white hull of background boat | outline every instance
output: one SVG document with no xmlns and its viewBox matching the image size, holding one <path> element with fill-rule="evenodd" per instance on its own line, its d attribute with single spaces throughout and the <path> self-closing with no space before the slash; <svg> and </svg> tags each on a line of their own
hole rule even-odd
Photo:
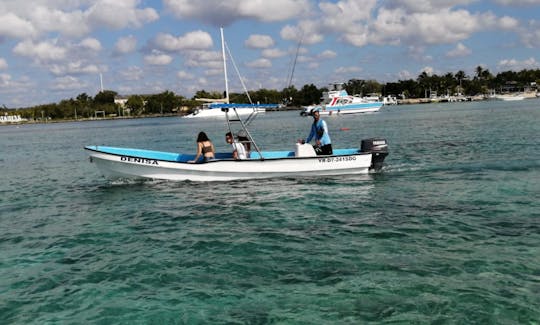
<svg viewBox="0 0 540 325">
<path fill-rule="evenodd" d="M 524 96 L 518 95 L 495 95 L 494 98 L 499 100 L 508 101 L 517 101 L 524 100 L 525 98 Z"/>
<path fill-rule="evenodd" d="M 140 178 L 179 181 L 223 181 L 266 178 L 340 175 L 368 173 L 369 169 L 380 169 L 387 152 L 386 140 L 377 140 L 384 141 L 381 152 L 361 152 L 357 149 L 341 149 L 334 150 L 335 155 L 302 157 L 295 156 L 296 152 L 281 151 L 261 152 L 264 159 L 260 159 L 259 153 L 252 153 L 252 158 L 244 160 L 234 160 L 230 153 L 216 153 L 216 160 L 202 163 L 188 163 L 195 155 L 181 154 L 147 150 L 96 146 L 88 146 L 84 148 L 90 152 L 90 159 L 104 175 L 114 179 L 135 179 Z"/>
<path fill-rule="evenodd" d="M 374 102 L 370 103 L 366 103 L 345 105 L 341 106 L 323 107 L 319 110 L 320 115 L 344 114 L 353 114 L 364 113 L 375 112 L 379 111 L 383 104 L 382 102 Z"/>
<path fill-rule="evenodd" d="M 225 114 L 222 110 L 222 104 L 218 106 L 209 108 L 204 108 L 196 109 L 193 113 L 183 116 L 183 118 L 225 118 Z M 255 107 L 247 106 L 241 108 L 237 106 L 238 115 L 243 116 L 248 116 L 254 113 L 263 113 L 266 111 L 266 107 Z"/>
</svg>

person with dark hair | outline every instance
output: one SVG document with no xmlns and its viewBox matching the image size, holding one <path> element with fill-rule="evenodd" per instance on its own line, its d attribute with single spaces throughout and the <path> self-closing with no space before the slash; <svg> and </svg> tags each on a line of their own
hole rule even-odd
<svg viewBox="0 0 540 325">
<path fill-rule="evenodd" d="M 314 137 L 317 143 L 314 146 L 317 155 L 332 155 L 333 153 L 330 137 L 328 133 L 328 128 L 326 122 L 320 118 L 320 114 L 319 110 L 315 110 L 312 114 L 314 119 L 309 136 L 305 141 L 305 142 L 309 143 Z"/>
<path fill-rule="evenodd" d="M 197 140 L 197 153 L 194 159 L 187 162 L 190 163 L 194 163 L 198 162 L 199 159 L 202 155 L 204 162 L 215 159 L 215 150 L 214 146 L 206 134 L 206 133 L 201 131 L 198 135 Z"/>
<path fill-rule="evenodd" d="M 246 159 L 247 155 L 244 146 L 240 143 L 234 140 L 233 133 L 229 132 L 225 134 L 226 140 L 227 143 L 232 145 L 233 149 L 233 158 L 236 160 L 242 159 Z"/>
</svg>

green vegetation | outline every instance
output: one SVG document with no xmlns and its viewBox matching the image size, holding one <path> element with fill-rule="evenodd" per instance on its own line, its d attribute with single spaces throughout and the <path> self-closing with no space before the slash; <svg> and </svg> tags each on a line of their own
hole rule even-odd
<svg viewBox="0 0 540 325">
<path fill-rule="evenodd" d="M 478 66 L 473 77 L 467 76 L 463 70 L 456 73 L 448 73 L 442 76 L 434 75 L 429 75 L 425 72 L 419 75 L 416 80 L 410 79 L 382 84 L 374 80 L 351 79 L 343 85 L 349 94 L 357 94 L 362 95 L 377 93 L 385 96 L 390 95 L 408 98 L 423 98 L 434 92 L 440 95 L 445 94 L 461 94 L 467 96 L 486 94 L 494 90 L 498 92 L 507 91 L 522 91 L 540 84 L 540 70 L 505 71 L 493 76 L 488 70 Z M 123 107 L 115 103 L 118 94 L 110 90 L 105 90 L 92 97 L 85 93 L 80 94 L 74 99 L 63 100 L 58 103 L 46 104 L 28 108 L 19 108 L 16 113 L 29 120 L 55 119 L 60 120 L 85 119 L 95 117 L 98 113 L 102 116 L 145 116 L 169 114 L 187 113 L 201 104 L 195 98 L 211 98 L 216 99 L 223 98 L 223 94 L 218 92 L 198 91 L 191 100 L 170 91 L 165 91 L 159 94 L 145 95 L 131 95 Z M 293 85 L 280 91 L 264 89 L 249 92 L 253 103 L 283 103 L 289 106 L 302 106 L 318 103 L 322 93 L 326 88 L 318 88 L 312 84 L 308 84 L 297 90 Z M 230 102 L 241 103 L 249 103 L 247 94 L 231 93 Z M 0 110 L 1 114 L 14 111 L 4 106 Z"/>
</svg>

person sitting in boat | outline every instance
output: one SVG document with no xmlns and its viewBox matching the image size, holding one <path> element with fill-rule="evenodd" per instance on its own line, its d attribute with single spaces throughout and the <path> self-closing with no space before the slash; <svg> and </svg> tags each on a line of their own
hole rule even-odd
<svg viewBox="0 0 540 325">
<path fill-rule="evenodd" d="M 227 143 L 232 145 L 233 149 L 233 159 L 237 160 L 242 159 L 246 159 L 247 155 L 244 146 L 240 143 L 236 141 L 234 141 L 234 138 L 231 132 L 229 132 L 225 134 L 226 140 Z"/>
<path fill-rule="evenodd" d="M 237 134 L 237 138 L 238 142 L 242 144 L 245 148 L 246 153 L 246 157 L 250 157 L 251 145 L 251 143 L 245 131 L 243 130 L 239 130 Z"/>
<path fill-rule="evenodd" d="M 314 119 L 309 136 L 305 141 L 305 142 L 309 143 L 314 137 L 316 142 L 314 146 L 317 155 L 332 155 L 333 153 L 331 142 L 326 122 L 320 118 L 320 113 L 318 109 L 313 111 L 312 115 Z"/>
<path fill-rule="evenodd" d="M 194 159 L 187 162 L 190 163 L 194 163 L 198 162 L 199 158 L 202 156 L 204 160 L 204 162 L 215 159 L 215 150 L 214 146 L 206 134 L 206 133 L 201 131 L 198 135 L 197 140 L 197 153 Z"/>
</svg>

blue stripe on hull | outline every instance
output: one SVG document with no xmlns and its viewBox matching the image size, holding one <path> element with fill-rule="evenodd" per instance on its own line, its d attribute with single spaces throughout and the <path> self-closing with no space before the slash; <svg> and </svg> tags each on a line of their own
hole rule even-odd
<svg viewBox="0 0 540 325">
<path fill-rule="evenodd" d="M 174 162 L 186 162 L 195 158 L 195 154 L 184 154 L 140 149 L 124 148 L 101 146 L 86 146 L 85 149 L 98 152 L 120 156 L 124 156 L 142 158 Z M 262 151 L 262 156 L 267 159 L 272 159 L 289 158 L 294 157 L 294 151 Z M 356 149 L 333 149 L 334 156 L 351 155 L 360 153 L 360 150 Z M 232 159 L 232 153 L 216 153 L 216 159 Z M 260 155 L 256 152 L 251 152 L 251 159 L 259 159 Z"/>
</svg>

